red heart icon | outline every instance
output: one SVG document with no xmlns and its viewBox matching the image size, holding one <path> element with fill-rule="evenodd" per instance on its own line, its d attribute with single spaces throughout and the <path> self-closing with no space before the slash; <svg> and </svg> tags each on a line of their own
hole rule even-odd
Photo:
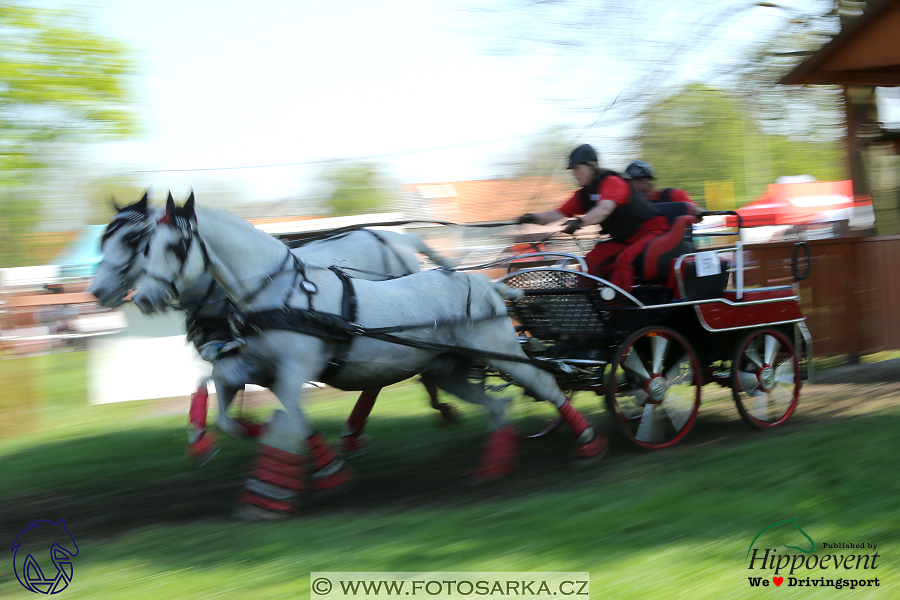
<svg viewBox="0 0 900 600">
<path fill-rule="evenodd" d="M 781 577 L 773 577 L 773 582 L 774 582 L 776 586 L 780 586 L 783 582 L 783 578 Z"/>
</svg>

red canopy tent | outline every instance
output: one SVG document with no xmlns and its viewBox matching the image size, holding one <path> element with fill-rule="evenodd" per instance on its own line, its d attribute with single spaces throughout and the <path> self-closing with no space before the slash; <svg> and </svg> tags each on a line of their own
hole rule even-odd
<svg viewBox="0 0 900 600">
<path fill-rule="evenodd" d="M 852 181 L 831 181 L 771 184 L 767 186 L 767 190 L 760 197 L 737 210 L 741 217 L 743 227 L 752 227 L 786 225 L 796 225 L 817 222 L 849 220 L 853 209 L 865 206 L 872 206 L 869 198 L 856 200 L 853 196 Z M 737 218 L 727 217 L 727 225 L 733 227 L 737 225 Z"/>
</svg>

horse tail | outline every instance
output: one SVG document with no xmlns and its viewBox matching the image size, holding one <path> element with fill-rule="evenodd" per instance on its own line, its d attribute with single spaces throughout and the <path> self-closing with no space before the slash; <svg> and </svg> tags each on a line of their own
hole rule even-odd
<svg viewBox="0 0 900 600">
<path fill-rule="evenodd" d="M 430 247 L 416 234 L 406 233 L 404 236 L 417 253 L 424 255 L 435 264 L 444 268 L 451 269 L 455 267 L 455 262 L 445 257 Z"/>
</svg>

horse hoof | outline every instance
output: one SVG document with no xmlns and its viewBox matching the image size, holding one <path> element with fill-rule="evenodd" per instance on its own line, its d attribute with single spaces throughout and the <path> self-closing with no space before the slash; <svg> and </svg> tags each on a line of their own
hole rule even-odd
<svg viewBox="0 0 900 600">
<path fill-rule="evenodd" d="M 372 441 L 372 437 L 364 434 L 358 434 L 341 438 L 339 449 L 342 454 L 348 459 L 358 457 L 366 453 L 366 448 Z"/>
<path fill-rule="evenodd" d="M 297 512 L 298 501 L 296 499 L 288 501 L 268 498 L 249 490 L 245 490 L 238 496 L 232 515 L 236 519 L 257 521 L 282 519 Z"/>
<path fill-rule="evenodd" d="M 318 500 L 332 496 L 350 489 L 352 480 L 355 476 L 354 470 L 342 464 L 340 464 L 338 469 L 331 473 L 325 474 L 316 474 L 311 477 L 306 497 L 312 500 Z"/>
<path fill-rule="evenodd" d="M 490 483 L 501 480 L 514 471 L 512 466 L 507 468 L 479 468 L 466 472 L 463 476 L 463 481 L 472 486 L 484 485 Z"/>
<path fill-rule="evenodd" d="M 221 449 L 221 445 L 217 440 L 216 436 L 210 432 L 206 432 L 196 441 L 188 445 L 186 452 L 185 457 L 191 460 L 195 463 L 196 468 L 200 468 L 209 462 Z"/>
<path fill-rule="evenodd" d="M 513 471 L 517 465 L 516 450 L 518 443 L 518 439 L 514 426 L 507 425 L 490 434 L 479 467 L 465 474 L 465 478 L 472 483 L 484 483 L 498 479 L 507 475 Z"/>
<path fill-rule="evenodd" d="M 594 438 L 585 443 L 574 445 L 571 452 L 571 464 L 577 467 L 585 466 L 593 463 L 599 460 L 605 455 L 608 450 L 609 444 L 608 436 L 603 434 L 595 433 Z"/>
<path fill-rule="evenodd" d="M 456 426 L 462 423 L 462 419 L 458 411 L 454 410 L 450 405 L 444 404 L 438 409 L 440 412 L 440 417 L 439 424 L 447 426 Z"/>
<path fill-rule="evenodd" d="M 235 507 L 232 513 L 232 517 L 240 520 L 251 521 L 269 521 L 282 519 L 288 517 L 290 513 L 282 511 L 276 511 L 270 510 L 246 503 L 238 503 Z"/>
</svg>

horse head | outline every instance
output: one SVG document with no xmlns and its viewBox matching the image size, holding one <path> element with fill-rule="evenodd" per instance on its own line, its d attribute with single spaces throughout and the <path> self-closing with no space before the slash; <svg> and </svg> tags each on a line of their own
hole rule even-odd
<svg viewBox="0 0 900 600">
<path fill-rule="evenodd" d="M 195 211 L 193 191 L 183 206 L 179 207 L 175 205 L 171 191 L 168 196 L 165 212 L 156 225 L 157 231 L 149 245 L 146 262 L 146 270 L 141 282 L 141 287 L 134 297 L 134 302 L 143 313 L 150 314 L 165 310 L 168 305 L 178 300 L 182 291 L 193 283 L 204 274 L 206 267 L 200 243 L 196 243 L 199 239 L 196 235 L 197 216 Z"/>
<path fill-rule="evenodd" d="M 121 208 L 112 201 L 118 212 L 104 232 L 101 241 L 101 249 L 104 255 L 89 290 L 98 300 L 101 305 L 108 308 L 115 308 L 122 304 L 127 294 L 133 287 L 144 270 L 146 253 L 150 239 L 156 228 L 155 222 L 148 207 L 148 195 L 146 191 L 139 201 Z"/>
</svg>

